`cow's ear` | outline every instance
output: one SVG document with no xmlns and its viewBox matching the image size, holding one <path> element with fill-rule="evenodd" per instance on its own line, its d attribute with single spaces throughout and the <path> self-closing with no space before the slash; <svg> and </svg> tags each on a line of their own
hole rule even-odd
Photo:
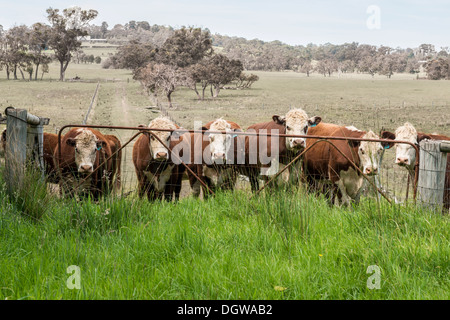
<svg viewBox="0 0 450 320">
<path fill-rule="evenodd" d="M 76 145 L 76 139 L 72 138 L 68 138 L 66 141 L 66 144 L 70 146 L 75 147 Z"/>
<path fill-rule="evenodd" d="M 361 142 L 361 141 L 352 140 L 348 140 L 348 142 L 350 146 L 350 147 L 355 148 L 359 147 Z"/>
<path fill-rule="evenodd" d="M 286 121 L 285 117 L 277 115 L 273 115 L 272 119 L 273 119 L 274 122 L 280 125 L 285 125 Z"/>
<path fill-rule="evenodd" d="M 210 133 L 207 131 L 210 129 L 204 126 L 203 126 L 199 129 L 203 131 L 203 133 L 201 134 L 208 136 L 209 136 Z"/>
<path fill-rule="evenodd" d="M 317 116 L 313 117 L 308 120 L 308 124 L 310 127 L 314 127 L 320 123 L 321 121 L 321 117 Z"/>
<path fill-rule="evenodd" d="M 396 136 L 395 137 L 395 133 L 390 132 L 386 131 L 382 131 L 380 135 L 382 140 L 383 139 L 395 140 Z M 394 143 L 390 142 L 381 142 L 381 146 L 382 145 L 384 149 L 388 149 L 393 147 L 394 145 Z"/>
<path fill-rule="evenodd" d="M 431 136 L 430 136 L 426 134 L 418 133 L 417 138 L 417 143 L 419 143 L 423 140 L 428 139 L 428 140 L 432 140 Z"/>
</svg>

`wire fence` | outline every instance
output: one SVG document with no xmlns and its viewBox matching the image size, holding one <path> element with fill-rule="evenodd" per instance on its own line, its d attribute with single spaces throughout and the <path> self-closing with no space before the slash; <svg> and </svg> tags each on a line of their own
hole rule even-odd
<svg viewBox="0 0 450 320">
<path fill-rule="evenodd" d="M 105 161 L 112 157 L 120 169 L 120 188 L 114 191 L 121 196 L 133 195 L 146 196 L 150 199 L 195 196 L 205 197 L 213 194 L 220 190 L 245 190 L 251 197 L 276 185 L 304 187 L 312 191 L 328 194 L 330 200 L 334 203 L 358 202 L 360 197 L 374 197 L 383 198 L 392 203 L 403 203 L 415 199 L 417 183 L 417 172 L 412 176 L 404 169 L 394 163 L 394 151 L 382 149 L 370 162 L 378 168 L 370 172 L 363 164 L 358 153 L 358 147 L 350 147 L 351 142 L 366 142 L 371 144 L 394 143 L 410 143 L 383 139 L 371 139 L 340 137 L 332 137 L 245 132 L 236 132 L 201 130 L 168 129 L 140 127 L 90 126 L 70 125 L 60 128 L 60 142 L 64 145 L 65 132 L 77 128 L 97 129 L 108 135 L 116 136 L 121 143 L 121 147 L 115 151 L 122 156 L 118 158 L 111 152 L 102 156 Z M 82 187 L 92 177 L 92 173 L 80 175 L 72 172 L 71 179 L 63 178 L 59 184 L 70 184 L 72 189 Z M 307 139 L 306 146 L 292 152 L 287 152 L 276 143 L 288 138 L 299 139 Z M 223 146 L 228 149 L 218 158 L 214 158 L 211 137 L 220 140 L 217 136 L 223 136 Z M 329 169 L 337 161 L 343 170 L 336 172 L 337 179 L 330 175 Z M 320 145 L 327 145 L 328 155 L 318 157 L 316 152 Z M 326 167 L 312 170 L 307 164 L 309 160 L 315 163 L 326 163 Z M 156 147 L 166 146 L 167 154 L 163 155 Z M 269 149 L 262 142 L 273 144 Z M 308 143 L 314 138 L 314 146 Z M 347 176 L 350 171 L 354 177 Z"/>
</svg>

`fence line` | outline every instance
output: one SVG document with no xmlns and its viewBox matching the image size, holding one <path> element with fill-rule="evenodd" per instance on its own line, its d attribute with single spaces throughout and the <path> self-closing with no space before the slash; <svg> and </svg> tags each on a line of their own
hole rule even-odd
<svg viewBox="0 0 450 320">
<path fill-rule="evenodd" d="M 82 122 L 83 126 L 84 125 L 86 124 L 91 111 L 95 100 L 97 96 L 98 91 L 100 84 L 100 82 L 97 82 L 97 85 L 91 100 L 91 102 L 84 119 Z"/>
<path fill-rule="evenodd" d="M 417 154 L 416 157 L 417 162 L 416 165 L 416 171 L 418 170 L 419 156 L 417 146 L 407 141 L 398 141 L 382 139 L 370 139 L 341 137 L 329 137 L 305 135 L 272 134 L 267 134 L 267 136 L 284 137 L 297 137 L 322 139 L 323 141 L 332 140 L 360 141 L 379 142 L 405 143 L 415 148 Z M 92 125 L 66 125 L 59 130 L 58 137 L 59 141 L 61 141 L 61 135 L 64 129 L 72 127 L 81 127 L 101 129 L 118 130 L 132 130 L 140 132 L 147 131 L 158 140 L 161 140 L 154 134 L 150 131 L 161 132 L 169 132 L 171 133 L 175 130 L 143 127 L 127 127 Z M 386 193 L 381 187 L 367 178 L 364 173 L 360 172 L 364 177 L 374 188 L 380 195 L 387 199 L 387 201 L 391 202 Z M 175 131 L 180 135 L 187 132 L 190 133 L 204 134 L 205 130 L 193 130 L 179 129 Z M 294 161 L 289 164 L 280 172 L 268 182 L 259 190 L 256 192 L 258 193 L 268 185 L 284 171 L 288 169 Z M 248 132 L 234 132 L 233 135 L 254 136 L 260 135 L 258 133 Z M 418 175 L 416 172 L 414 183 L 413 181 L 414 195 L 414 199 L 415 199 L 417 188 L 417 179 Z M 213 134 L 228 134 L 224 131 L 213 131 L 209 130 L 208 133 Z M 196 176 L 196 179 L 203 185 L 207 184 L 202 178 Z M 352 163 L 352 167 L 357 167 L 355 163 L 347 157 L 347 160 Z M 186 163 L 181 160 L 180 164 L 186 167 Z M 205 186 L 210 193 L 215 194 L 212 190 Z M 126 144 L 127 144 L 138 135 L 134 135 Z M 304 152 L 296 157 L 299 159 Z M 233 166 L 233 163 L 228 165 Z M 339 149 L 338 152 L 342 153 Z"/>
</svg>

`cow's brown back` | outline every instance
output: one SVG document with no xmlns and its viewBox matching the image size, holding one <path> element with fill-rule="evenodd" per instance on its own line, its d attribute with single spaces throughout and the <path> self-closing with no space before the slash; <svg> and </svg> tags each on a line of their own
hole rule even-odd
<svg viewBox="0 0 450 320">
<path fill-rule="evenodd" d="M 349 145 L 348 140 L 329 140 L 336 148 L 331 145 L 327 142 L 320 142 L 316 143 L 319 140 L 315 138 L 307 138 L 306 144 L 307 148 L 315 143 L 315 145 L 305 153 L 304 162 L 305 171 L 307 175 L 312 175 L 316 178 L 321 179 L 328 179 L 335 183 L 339 178 L 339 172 L 342 170 L 346 171 L 352 165 L 342 154 L 352 160 L 357 167 L 360 163 L 358 152 L 358 147 Z M 360 138 L 366 133 L 363 131 L 350 130 L 345 127 L 321 122 L 315 127 L 310 128 L 307 135 L 312 136 L 326 136 L 333 137 Z"/>
</svg>

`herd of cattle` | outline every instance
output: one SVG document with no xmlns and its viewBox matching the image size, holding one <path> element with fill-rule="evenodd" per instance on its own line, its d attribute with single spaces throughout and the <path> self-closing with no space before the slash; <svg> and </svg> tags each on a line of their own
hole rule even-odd
<svg viewBox="0 0 450 320">
<path fill-rule="evenodd" d="M 144 130 L 142 125 L 142 133 L 134 144 L 132 157 L 138 181 L 138 192 L 141 197 L 146 196 L 151 199 L 179 200 L 183 176 L 187 174 L 193 195 L 198 197 L 202 189 L 205 198 L 209 190 L 234 188 L 238 175 L 247 176 L 253 192 L 259 189 L 259 181 L 276 162 L 278 170 L 292 161 L 302 151 L 309 146 L 299 163 L 305 178 L 312 190 L 326 193 L 331 203 L 347 204 L 358 201 L 365 181 L 361 173 L 372 176 L 378 174 L 384 150 L 395 145 L 396 151 L 395 162 L 414 175 L 415 149 L 409 144 L 396 143 L 391 140 L 408 141 L 416 145 L 423 139 L 450 140 L 447 136 L 419 133 L 409 122 L 392 132 L 382 131 L 379 136 L 372 131 L 364 132 L 352 126 L 342 126 L 322 122 L 319 116 L 310 117 L 301 109 L 292 109 L 283 116 L 274 115 L 271 121 L 252 125 L 245 131 L 236 123 L 219 118 L 208 123 L 195 133 L 185 130 L 166 117 L 158 117 L 151 121 L 147 127 L 156 130 Z M 81 187 L 95 198 L 119 188 L 121 179 L 121 144 L 115 135 L 105 135 L 93 128 L 73 128 L 61 137 L 61 145 L 59 149 L 57 134 L 44 133 L 44 160 L 48 182 L 59 183 L 62 189 L 70 194 L 75 186 Z M 446 208 L 450 208 L 450 153 L 448 157 L 444 203 Z M 355 138 L 361 140 L 332 140 L 334 147 L 328 143 L 317 143 L 317 136 Z M 3 147 L 7 138 L 5 130 L 2 135 Z M 381 139 L 387 141 L 364 141 L 364 139 Z"/>
</svg>

